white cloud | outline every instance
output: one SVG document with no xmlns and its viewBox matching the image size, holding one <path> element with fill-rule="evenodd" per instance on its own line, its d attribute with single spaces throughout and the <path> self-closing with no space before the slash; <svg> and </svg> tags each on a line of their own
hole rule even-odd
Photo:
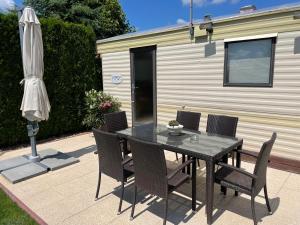
<svg viewBox="0 0 300 225">
<path fill-rule="evenodd" d="M 208 0 L 193 0 L 193 4 L 197 6 L 201 6 L 205 4 Z M 181 0 L 183 5 L 189 5 L 190 4 L 190 0 Z"/>
<path fill-rule="evenodd" d="M 242 0 L 193 0 L 193 4 L 196 6 L 200 7 L 204 5 L 205 5 L 216 4 L 214 5 L 225 3 L 235 4 L 241 1 Z M 190 0 L 181 0 L 182 4 L 184 5 L 188 5 L 190 4 Z"/>
<path fill-rule="evenodd" d="M 15 4 L 14 0 L 0 0 L 0 11 L 7 11 L 9 9 L 14 9 L 12 8 L 16 5 Z"/>
<path fill-rule="evenodd" d="M 177 24 L 181 24 L 179 25 L 187 23 L 187 21 L 181 18 L 178 18 L 177 20 Z"/>
<path fill-rule="evenodd" d="M 226 2 L 228 0 L 212 0 L 211 3 L 212 4 L 221 4 Z"/>
</svg>

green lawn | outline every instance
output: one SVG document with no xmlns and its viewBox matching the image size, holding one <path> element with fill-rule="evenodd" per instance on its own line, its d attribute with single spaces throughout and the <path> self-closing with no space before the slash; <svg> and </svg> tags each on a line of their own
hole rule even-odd
<svg viewBox="0 0 300 225">
<path fill-rule="evenodd" d="M 25 212 L 15 203 L 0 189 L 0 225 L 37 225 L 37 223 Z"/>
</svg>

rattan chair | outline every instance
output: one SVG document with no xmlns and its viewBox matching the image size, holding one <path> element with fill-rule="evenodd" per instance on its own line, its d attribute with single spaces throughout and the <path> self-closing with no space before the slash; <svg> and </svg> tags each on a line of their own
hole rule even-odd
<svg viewBox="0 0 300 225">
<path fill-rule="evenodd" d="M 168 195 L 178 187 L 190 178 L 187 174 L 182 173 L 182 169 L 192 163 L 192 160 L 187 161 L 179 166 L 173 170 L 168 169 L 166 163 L 164 151 L 161 145 L 156 144 L 135 139 L 129 139 L 130 144 L 132 152 L 132 156 L 135 167 L 135 173 L 134 194 L 131 215 L 130 219 L 133 220 L 136 201 L 137 192 L 137 188 L 141 189 L 151 194 L 156 195 L 164 199 L 165 201 L 164 221 L 163 224 L 166 224 L 168 205 Z"/>
<path fill-rule="evenodd" d="M 241 150 L 237 150 L 239 154 L 244 154 L 256 158 L 256 162 L 253 174 L 241 169 L 221 162 L 217 164 L 223 167 L 217 171 L 215 175 L 215 181 L 221 185 L 251 196 L 251 204 L 253 220 L 255 225 L 257 224 L 255 212 L 255 197 L 258 195 L 262 188 L 264 188 L 264 192 L 267 208 L 270 214 L 272 214 L 269 201 L 267 192 L 266 177 L 267 165 L 268 165 L 270 153 L 277 136 L 274 132 L 271 139 L 265 142 L 264 142 L 258 155 L 257 156 L 248 152 L 245 152 Z"/>
<path fill-rule="evenodd" d="M 214 115 L 210 114 L 208 115 L 206 131 L 207 133 L 211 133 L 221 135 L 233 137 L 235 137 L 236 133 L 237 126 L 238 122 L 238 117 L 233 117 L 221 115 Z"/>
<path fill-rule="evenodd" d="M 114 133 L 128 128 L 128 124 L 125 110 L 120 112 L 116 112 L 104 114 L 104 119 L 105 127 L 108 132 Z M 125 139 L 120 139 L 121 144 L 124 155 L 127 155 L 129 152 L 130 154 L 130 148 L 127 143 L 127 140 Z"/>
<path fill-rule="evenodd" d="M 177 121 L 186 129 L 197 131 L 199 130 L 199 126 L 201 115 L 202 114 L 197 112 L 181 111 L 177 111 L 177 115 L 176 120 Z M 182 162 L 186 161 L 185 160 L 185 155 L 182 155 Z M 178 155 L 176 152 L 176 159 L 178 162 Z M 199 167 L 200 165 L 200 164 L 199 160 L 197 160 L 198 164 Z"/>
<path fill-rule="evenodd" d="M 176 120 L 177 121 L 187 129 L 194 130 L 198 131 L 199 129 L 199 125 L 200 121 L 201 113 L 196 112 L 182 111 L 177 111 L 177 115 Z"/>
<path fill-rule="evenodd" d="M 207 120 L 207 124 L 206 131 L 207 133 L 211 133 L 221 135 L 232 137 L 234 137 L 236 136 L 236 132 L 238 121 L 238 117 L 233 117 L 221 115 L 215 115 L 209 114 Z M 232 152 L 232 165 L 234 165 L 234 155 Z"/>
<path fill-rule="evenodd" d="M 128 128 L 127 118 L 126 116 L 126 112 L 124 111 L 120 111 L 122 112 L 116 112 L 104 114 L 104 123 L 105 121 L 106 128 L 108 132 L 114 133 L 117 131 L 123 130 Z"/>
<path fill-rule="evenodd" d="M 99 164 L 99 175 L 98 180 L 95 200 L 97 200 L 99 195 L 101 179 L 101 174 L 103 173 L 121 182 L 121 194 L 119 206 L 118 211 L 118 215 L 121 211 L 122 203 L 124 192 L 124 185 L 128 178 L 132 176 L 134 173 L 132 158 L 127 156 L 124 159 L 122 156 L 122 152 L 120 144 L 120 140 L 116 134 L 106 132 L 94 128 L 93 131 L 97 147 Z"/>
</svg>

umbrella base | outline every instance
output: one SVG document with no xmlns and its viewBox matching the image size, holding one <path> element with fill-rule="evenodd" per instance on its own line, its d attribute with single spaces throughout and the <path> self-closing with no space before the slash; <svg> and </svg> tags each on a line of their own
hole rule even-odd
<svg viewBox="0 0 300 225">
<path fill-rule="evenodd" d="M 24 165 L 29 163 L 28 158 L 24 156 L 20 156 L 16 157 L 0 161 L 0 174 L 3 171 L 7 170 Z"/>
<path fill-rule="evenodd" d="M 33 158 L 32 155 L 25 155 L 5 160 L 0 161 L 0 173 L 8 180 L 12 183 L 17 183 L 26 180 L 30 178 L 35 177 L 48 172 L 49 171 L 53 171 L 73 164 L 79 162 L 79 159 L 75 158 L 70 155 L 57 151 L 53 149 L 44 149 L 46 150 L 39 151 L 39 155 Z M 31 161 L 33 160 L 40 160 L 38 161 Z"/>
<path fill-rule="evenodd" d="M 14 184 L 31 178 L 44 174 L 48 172 L 48 169 L 46 168 L 42 165 L 38 163 L 30 162 L 30 163 L 17 167 L 7 170 L 3 171 L 1 174 L 8 180 L 12 183 Z"/>
<path fill-rule="evenodd" d="M 28 157 L 31 162 L 39 162 L 41 159 L 39 155 L 35 156 L 32 156 L 32 155 Z"/>
</svg>

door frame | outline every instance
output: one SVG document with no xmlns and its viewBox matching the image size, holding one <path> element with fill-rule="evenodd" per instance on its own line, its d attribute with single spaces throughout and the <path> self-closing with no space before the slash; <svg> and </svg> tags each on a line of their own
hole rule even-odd
<svg viewBox="0 0 300 225">
<path fill-rule="evenodd" d="M 149 51 L 153 51 L 152 57 L 153 67 L 153 117 L 153 121 L 156 125 L 157 123 L 157 85 L 156 62 L 156 58 L 157 46 L 156 45 L 152 45 L 150 46 L 146 46 L 134 48 L 130 48 L 129 50 L 130 54 L 130 76 L 131 96 L 131 103 L 132 121 L 132 125 L 133 127 L 136 121 L 135 108 L 135 82 L 134 57 L 134 53 Z"/>
</svg>

